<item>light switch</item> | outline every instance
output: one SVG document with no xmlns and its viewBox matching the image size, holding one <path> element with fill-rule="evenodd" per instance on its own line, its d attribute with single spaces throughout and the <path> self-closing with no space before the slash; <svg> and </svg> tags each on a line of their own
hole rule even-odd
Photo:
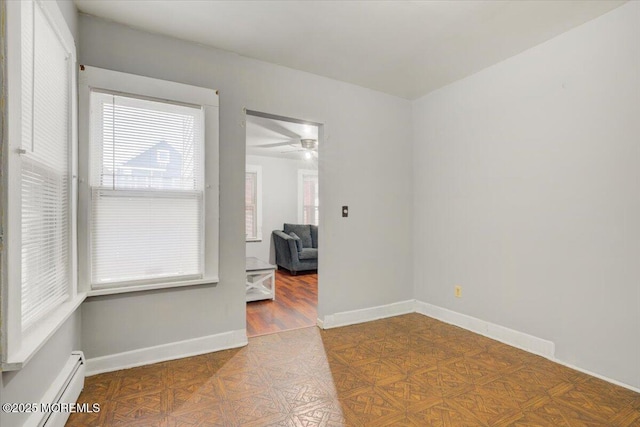
<svg viewBox="0 0 640 427">
<path fill-rule="evenodd" d="M 342 217 L 348 217 L 348 206 L 342 206 Z"/>
</svg>

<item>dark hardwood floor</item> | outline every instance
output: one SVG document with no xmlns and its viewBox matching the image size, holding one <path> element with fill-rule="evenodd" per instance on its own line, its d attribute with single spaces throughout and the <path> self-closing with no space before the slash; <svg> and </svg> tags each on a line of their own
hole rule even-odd
<svg viewBox="0 0 640 427">
<path fill-rule="evenodd" d="M 640 394 L 559 365 L 548 360 L 419 314 L 410 314 L 366 323 L 327 330 L 311 327 L 250 338 L 249 346 L 88 377 L 79 403 L 101 403 L 100 413 L 72 413 L 67 426 L 94 427 L 259 426 L 413 426 L 462 427 L 480 426 L 549 427 L 640 426 Z"/>
<path fill-rule="evenodd" d="M 276 300 L 255 301 L 247 303 L 247 335 L 251 337 L 316 325 L 317 319 L 317 305 L 318 277 L 317 273 L 300 273 L 294 276 L 285 271 L 276 270 Z"/>
</svg>

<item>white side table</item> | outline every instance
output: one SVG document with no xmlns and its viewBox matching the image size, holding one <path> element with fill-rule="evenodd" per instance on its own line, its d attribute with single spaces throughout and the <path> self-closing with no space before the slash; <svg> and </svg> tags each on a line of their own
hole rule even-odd
<svg viewBox="0 0 640 427">
<path fill-rule="evenodd" d="M 277 267 L 253 257 L 246 257 L 246 302 L 269 299 L 275 300 L 275 271 Z"/>
</svg>

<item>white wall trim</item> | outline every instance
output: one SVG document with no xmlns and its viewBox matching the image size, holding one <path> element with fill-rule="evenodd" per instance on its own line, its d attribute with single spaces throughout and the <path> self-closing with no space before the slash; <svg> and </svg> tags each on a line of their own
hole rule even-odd
<svg viewBox="0 0 640 427">
<path fill-rule="evenodd" d="M 416 312 L 468 330 L 529 352 L 554 360 L 555 348 L 555 344 L 551 341 L 546 340 L 496 324 L 430 304 L 416 300 L 415 307 Z"/>
<path fill-rule="evenodd" d="M 411 313 L 415 312 L 415 300 L 409 300 L 368 308 L 326 315 L 323 320 L 319 318 L 317 323 L 320 328 L 327 329 L 355 324 Z"/>
<path fill-rule="evenodd" d="M 87 359 L 87 365 L 86 376 L 145 365 L 218 351 L 233 348 L 241 347 L 248 344 L 246 329 L 243 329 L 181 341 L 150 347 L 143 348 L 111 355 Z"/>
<path fill-rule="evenodd" d="M 640 388 L 635 387 L 625 383 L 618 381 L 597 373 L 584 369 L 558 359 L 551 359 L 552 361 L 569 368 L 583 373 L 600 379 L 602 380 L 619 386 L 633 391 L 640 394 Z"/>
<path fill-rule="evenodd" d="M 204 136 L 202 156 L 200 168 L 204 186 L 196 191 L 204 199 L 199 213 L 202 223 L 207 225 L 199 231 L 202 244 L 200 255 L 202 267 L 194 284 L 218 282 L 220 246 L 219 241 L 219 179 L 219 99 L 217 90 L 89 66 L 80 66 L 78 82 L 79 117 L 78 190 L 78 288 L 85 292 L 96 291 L 96 294 L 105 294 L 105 289 L 115 289 L 116 293 L 162 288 L 163 284 L 122 282 L 106 284 L 94 287 L 91 270 L 92 220 L 92 190 L 100 187 L 91 183 L 92 169 L 91 148 L 94 144 L 90 130 L 91 118 L 91 97 L 95 90 L 104 92 L 171 103 L 181 103 L 201 108 L 204 120 L 201 130 Z M 174 284 L 183 285 L 172 281 L 171 288 Z"/>
<path fill-rule="evenodd" d="M 534 354 L 539 355 L 559 364 L 575 370 L 636 392 L 640 393 L 640 389 L 597 373 L 584 369 L 563 361 L 555 357 L 555 344 L 551 341 L 546 340 L 476 318 L 437 306 L 416 300 L 415 303 L 415 311 L 426 316 L 457 326 Z"/>
</svg>

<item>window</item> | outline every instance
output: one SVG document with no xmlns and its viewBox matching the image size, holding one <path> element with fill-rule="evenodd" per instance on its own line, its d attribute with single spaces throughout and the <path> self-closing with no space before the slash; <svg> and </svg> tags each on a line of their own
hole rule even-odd
<svg viewBox="0 0 640 427">
<path fill-rule="evenodd" d="M 171 155 L 169 150 L 161 149 L 157 149 L 156 152 L 156 160 L 158 164 L 169 164 L 171 161 Z"/>
<path fill-rule="evenodd" d="M 23 69 L 22 102 L 23 113 L 21 170 L 22 266 L 22 329 L 26 330 L 37 321 L 68 298 L 71 280 L 70 187 L 71 170 L 70 165 L 70 75 L 72 71 L 68 65 L 69 53 L 49 23 L 42 9 L 29 1 L 24 9 L 23 46 L 26 61 L 32 61 Z"/>
<path fill-rule="evenodd" d="M 76 196 L 76 160 L 75 51 L 73 38 L 55 2 L 25 1 L 7 3 L 7 66 L 8 80 L 7 95 L 8 140 L 6 204 L 6 252 L 8 269 L 3 278 L 3 296 L 8 302 L 2 319 L 3 333 L 7 339 L 2 354 L 2 370 L 19 369 L 80 304 L 84 295 L 77 295 L 75 266 Z"/>
<path fill-rule="evenodd" d="M 261 241 L 262 237 L 262 178 L 262 170 L 261 166 L 251 165 L 246 165 L 245 188 L 245 232 L 247 241 Z"/>
<path fill-rule="evenodd" d="M 94 287 L 142 281 L 160 281 L 202 278 L 203 270 L 203 114 L 201 107 L 186 106 L 95 91 L 91 91 L 91 115 L 90 119 L 92 172 L 90 176 L 91 194 L 91 282 Z"/>
<path fill-rule="evenodd" d="M 218 184 L 217 94 L 212 90 L 89 67 L 81 71 L 81 132 L 86 141 L 80 154 L 89 166 L 81 168 L 81 177 L 86 184 L 81 189 L 81 272 L 82 281 L 92 295 L 173 286 L 217 282 Z"/>
<path fill-rule="evenodd" d="M 318 181 L 318 174 L 316 170 L 298 170 L 298 202 L 299 208 L 298 221 L 303 224 L 308 224 L 319 225 L 319 204 Z"/>
</svg>

